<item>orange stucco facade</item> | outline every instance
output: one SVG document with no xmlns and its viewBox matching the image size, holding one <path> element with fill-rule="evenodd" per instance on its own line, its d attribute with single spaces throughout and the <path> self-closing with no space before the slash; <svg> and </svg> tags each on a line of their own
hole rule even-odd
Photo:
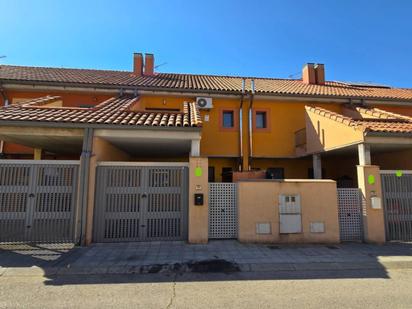
<svg viewBox="0 0 412 309">
<path fill-rule="evenodd" d="M 93 224 L 95 201 L 96 167 L 100 161 L 187 162 L 189 167 L 188 204 L 188 241 L 192 243 L 206 243 L 208 239 L 208 182 L 233 182 L 233 172 L 244 172 L 238 185 L 239 229 L 239 240 L 250 242 L 308 242 L 331 243 L 339 242 L 337 187 L 359 187 L 366 201 L 365 240 L 380 243 L 385 241 L 383 211 L 370 208 L 370 197 L 382 197 L 379 182 L 372 186 L 366 181 L 370 173 L 379 179 L 379 169 L 412 169 L 411 156 L 412 151 L 406 147 L 387 150 L 381 147 L 379 152 L 372 153 L 372 164 L 359 165 L 358 144 L 367 142 L 365 132 L 334 119 L 311 111 L 312 106 L 344 115 L 348 100 L 329 100 L 317 98 L 284 98 L 277 96 L 226 94 L 214 95 L 205 93 L 204 96 L 213 98 L 213 108 L 199 110 L 202 121 L 200 147 L 193 153 L 193 141 L 199 147 L 199 134 L 196 140 L 190 137 L 190 131 L 182 131 L 187 139 L 186 150 L 190 147 L 190 151 L 183 155 L 169 154 L 168 149 L 159 151 L 156 156 L 150 157 L 150 150 L 140 157 L 127 147 L 146 147 L 143 142 L 137 143 L 138 135 L 134 132 L 117 139 L 115 135 L 108 135 L 112 141 L 94 135 L 87 174 L 89 184 L 86 204 L 84 242 L 89 245 L 93 240 Z M 2 91 L 10 104 L 17 104 L 25 100 L 47 96 L 60 96 L 62 100 L 55 102 L 53 106 L 91 108 L 119 94 L 119 90 L 76 89 L 66 90 L 47 90 L 35 91 L 21 86 L 15 89 Z M 134 111 L 158 111 L 183 112 L 183 102 L 195 102 L 199 93 L 147 91 L 140 92 L 138 98 L 129 108 Z M 280 232 L 279 195 L 295 194 L 302 199 L 301 232 L 290 235 Z M 82 147 L 73 155 L 54 153 L 38 148 L 8 142 L 1 142 L 1 152 L 10 158 L 61 159 L 79 159 Z M 412 116 L 412 107 L 399 105 L 380 104 L 375 106 L 395 113 Z M 264 178 L 268 169 L 277 170 L 282 181 L 265 180 L 253 181 L 247 178 Z M 315 159 L 321 155 L 321 177 L 328 180 L 306 180 L 314 177 Z M 197 193 L 205 194 L 203 207 L 195 205 L 193 197 Z M 256 232 L 259 224 L 269 224 L 269 233 Z M 302 133 L 303 141 L 298 152 L 297 133 Z M 169 147 L 173 147 L 173 138 L 161 140 Z M 198 166 L 204 171 L 200 176 L 193 173 Z M 313 225 L 322 227 L 323 231 L 314 231 Z M 228 115 L 232 117 L 228 126 L 225 120 Z M 166 130 L 155 133 L 167 136 Z M 0 105 L 5 103 L 0 96 Z M 40 128 L 50 131 L 54 128 Z M 150 140 L 158 136 L 151 135 Z"/>
<path fill-rule="evenodd" d="M 211 181 L 227 181 L 224 176 L 225 170 L 239 171 L 256 170 L 264 170 L 268 168 L 283 168 L 285 178 L 308 178 L 309 172 L 312 167 L 311 154 L 324 152 L 346 144 L 356 144 L 363 141 L 362 133 L 338 124 L 332 121 L 319 120 L 320 116 L 306 113 L 305 106 L 318 106 L 338 113 L 342 111 L 342 103 L 323 101 L 308 101 L 296 99 L 268 99 L 244 97 L 241 108 L 241 96 L 237 95 L 212 97 L 213 101 L 213 108 L 201 110 L 202 124 L 200 148 L 200 155 L 209 159 L 209 166 L 214 169 Z M 57 95 L 62 97 L 63 106 L 72 107 L 92 107 L 117 94 L 97 90 L 67 91 L 48 90 L 38 91 L 20 89 L 4 91 L 11 104 L 27 99 L 50 95 Z M 139 100 L 132 108 L 136 110 L 181 110 L 183 101 L 194 101 L 197 96 L 188 94 L 161 93 L 141 94 Z M 7 155 L 23 158 L 31 158 L 34 152 L 32 148 L 20 145 L 5 143 L 2 151 Z M 351 173 L 350 177 L 356 179 L 356 173 L 352 159 L 348 159 L 348 168 L 340 172 L 325 159 L 324 168 L 328 171 L 326 176 L 336 179 L 340 176 Z M 307 140 L 312 142 L 307 145 L 306 153 L 300 154 L 296 153 L 295 132 L 306 128 Z M 379 105 L 380 108 L 406 115 L 412 115 L 412 108 L 389 105 Z M 222 114 L 227 111 L 233 112 L 233 128 L 223 128 Z M 257 112 L 264 112 L 266 116 L 266 128 L 256 128 L 256 116 Z M 252 100 L 252 124 L 249 123 L 249 108 Z M 243 112 L 240 120 L 240 108 Z M 145 161 L 151 158 L 140 158 Z M 307 130 L 308 124 L 312 130 Z M 180 158 L 173 158 L 175 162 Z"/>
</svg>

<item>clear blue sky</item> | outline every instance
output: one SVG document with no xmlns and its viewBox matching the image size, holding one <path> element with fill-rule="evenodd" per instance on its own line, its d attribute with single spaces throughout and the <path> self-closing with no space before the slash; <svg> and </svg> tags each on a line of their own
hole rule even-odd
<svg viewBox="0 0 412 309">
<path fill-rule="evenodd" d="M 131 70 L 133 51 L 155 53 L 156 64 L 167 62 L 159 71 L 170 72 L 276 77 L 287 77 L 300 72 L 303 64 L 307 62 L 325 63 L 327 80 L 366 81 L 412 88 L 412 0 L 322 0 L 247 1 L 239 0 L 170 1 L 72 0 L 34 0 L 30 1 L 10 0 L 0 0 L 0 55 L 8 55 L 0 60 L 1 64 Z"/>
</svg>

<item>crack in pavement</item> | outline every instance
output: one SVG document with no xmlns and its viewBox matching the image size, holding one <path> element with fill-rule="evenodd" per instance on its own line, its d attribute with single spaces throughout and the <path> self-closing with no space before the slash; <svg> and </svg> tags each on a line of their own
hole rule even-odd
<svg viewBox="0 0 412 309">
<path fill-rule="evenodd" d="M 173 304 L 174 299 L 176 298 L 176 284 L 177 284 L 176 282 L 177 274 L 175 274 L 173 279 L 172 288 L 172 295 L 168 304 L 166 307 L 166 309 L 170 309 Z"/>
</svg>

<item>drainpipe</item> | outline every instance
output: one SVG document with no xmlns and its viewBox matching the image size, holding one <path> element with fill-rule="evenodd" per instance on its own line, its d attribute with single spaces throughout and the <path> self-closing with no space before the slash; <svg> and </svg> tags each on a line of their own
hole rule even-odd
<svg viewBox="0 0 412 309">
<path fill-rule="evenodd" d="M 240 158 L 239 171 L 242 171 L 243 169 L 243 105 L 245 89 L 245 79 L 242 79 L 242 90 L 240 103 L 239 114 L 239 132 Z"/>
<path fill-rule="evenodd" d="M 253 99 L 255 92 L 255 81 L 253 78 L 251 81 L 251 93 L 249 103 L 249 168 L 247 169 L 251 170 L 251 162 L 253 154 L 253 131 L 252 122 L 253 114 L 252 116 Z"/>
<path fill-rule="evenodd" d="M 86 221 L 88 204 L 89 186 L 90 158 L 91 160 L 93 145 L 93 140 L 94 132 L 92 128 L 86 128 L 84 132 L 82 151 L 80 158 L 79 183 L 79 189 L 77 211 L 77 223 L 78 225 L 76 231 L 77 233 L 76 238 L 76 242 L 82 246 L 86 246 Z"/>
<path fill-rule="evenodd" d="M 0 84 L 0 93 L 4 103 L 4 106 L 8 106 L 9 104 L 9 102 L 3 88 L 2 88 Z M 0 142 L 0 156 L 1 158 L 4 154 L 4 142 L 2 139 Z"/>
</svg>

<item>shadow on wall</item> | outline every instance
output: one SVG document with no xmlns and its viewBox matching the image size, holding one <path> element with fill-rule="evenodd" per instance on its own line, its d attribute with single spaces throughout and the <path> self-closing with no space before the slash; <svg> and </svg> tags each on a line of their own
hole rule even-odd
<svg viewBox="0 0 412 309">
<path fill-rule="evenodd" d="M 308 115 L 307 110 L 305 114 L 306 124 L 306 143 L 307 151 L 312 152 L 320 152 L 325 151 L 325 131 L 321 127 L 320 120 L 316 121 L 316 123 L 317 127 L 316 128 Z"/>
<path fill-rule="evenodd" d="M 74 247 L 70 245 L 2 245 L 0 251 L 0 267 L 11 268 L 11 272 L 26 271 L 29 267 L 36 266 L 43 271 L 46 285 L 97 284 L 118 283 L 216 281 L 245 280 L 288 280 L 358 278 L 389 278 L 386 268 L 379 261 L 380 256 L 412 256 L 412 244 L 399 244 L 393 243 L 381 246 L 361 244 L 323 245 L 270 245 L 242 244 L 236 241 L 213 241 L 206 245 L 190 245 L 183 242 L 172 242 L 171 246 L 167 242 L 139 243 L 96 244 L 89 247 Z"/>
</svg>

